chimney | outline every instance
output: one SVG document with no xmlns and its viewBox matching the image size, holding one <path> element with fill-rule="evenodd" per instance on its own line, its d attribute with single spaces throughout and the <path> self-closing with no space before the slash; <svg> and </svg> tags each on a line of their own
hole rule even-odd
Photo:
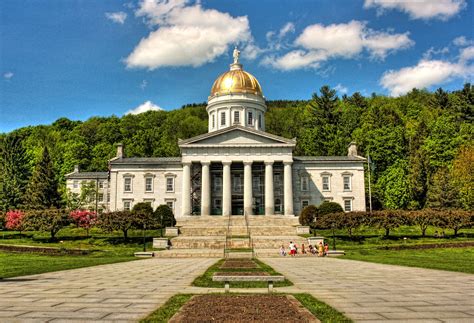
<svg viewBox="0 0 474 323">
<path fill-rule="evenodd" d="M 122 158 L 124 157 L 123 149 L 123 145 L 122 143 L 118 143 L 117 146 L 117 153 L 116 157 L 121 159 Z"/>
<path fill-rule="evenodd" d="M 357 146 L 356 142 L 353 141 L 349 144 L 348 149 L 348 156 L 358 156 L 357 147 Z"/>
<path fill-rule="evenodd" d="M 74 173 L 79 173 L 79 165 L 75 165 L 74 168 Z"/>
</svg>

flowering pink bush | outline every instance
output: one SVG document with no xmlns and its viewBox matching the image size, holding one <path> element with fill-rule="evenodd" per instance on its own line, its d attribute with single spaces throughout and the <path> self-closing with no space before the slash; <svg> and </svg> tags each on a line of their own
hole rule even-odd
<svg viewBox="0 0 474 323">
<path fill-rule="evenodd" d="M 16 230 L 21 232 L 24 228 L 24 220 L 25 214 L 20 210 L 11 210 L 6 213 L 5 220 L 5 227 L 10 230 Z"/>
<path fill-rule="evenodd" d="M 70 215 L 73 220 L 77 225 L 79 227 L 86 229 L 87 233 L 88 236 L 89 234 L 89 229 L 94 226 L 97 222 L 97 215 L 96 213 L 92 211 L 82 210 L 74 210 L 76 211 L 71 211 Z"/>
</svg>

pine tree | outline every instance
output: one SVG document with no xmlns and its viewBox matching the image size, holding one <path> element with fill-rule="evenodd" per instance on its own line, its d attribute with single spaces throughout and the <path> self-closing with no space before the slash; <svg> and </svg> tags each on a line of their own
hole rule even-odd
<svg viewBox="0 0 474 323">
<path fill-rule="evenodd" d="M 27 208 L 32 209 L 39 209 L 55 207 L 59 207 L 60 201 L 60 196 L 58 192 L 58 187 L 54 172 L 53 165 L 48 148 L 45 146 L 40 162 L 36 166 L 27 188 L 26 200 Z"/>
<path fill-rule="evenodd" d="M 4 137 L 0 142 L 0 209 L 5 211 L 13 209 L 19 209 L 23 207 L 26 188 L 29 176 L 30 176 L 26 151 L 23 145 L 23 137 L 17 133 L 14 132 Z"/>
</svg>

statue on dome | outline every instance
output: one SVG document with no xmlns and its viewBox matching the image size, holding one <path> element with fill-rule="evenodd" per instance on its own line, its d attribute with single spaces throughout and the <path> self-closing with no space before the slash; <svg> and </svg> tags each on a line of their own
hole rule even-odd
<svg viewBox="0 0 474 323">
<path fill-rule="evenodd" d="M 236 64 L 239 64 L 239 60 L 240 52 L 237 48 L 237 47 L 236 45 L 233 51 L 233 56 L 234 62 L 232 63 Z"/>
</svg>

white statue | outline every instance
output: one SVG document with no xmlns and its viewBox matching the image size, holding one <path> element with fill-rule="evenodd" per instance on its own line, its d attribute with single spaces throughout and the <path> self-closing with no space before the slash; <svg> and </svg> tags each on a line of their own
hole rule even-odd
<svg viewBox="0 0 474 323">
<path fill-rule="evenodd" d="M 236 64 L 240 63 L 239 62 L 240 51 L 236 48 L 238 47 L 235 47 L 233 53 L 234 62 L 232 63 Z"/>
</svg>

